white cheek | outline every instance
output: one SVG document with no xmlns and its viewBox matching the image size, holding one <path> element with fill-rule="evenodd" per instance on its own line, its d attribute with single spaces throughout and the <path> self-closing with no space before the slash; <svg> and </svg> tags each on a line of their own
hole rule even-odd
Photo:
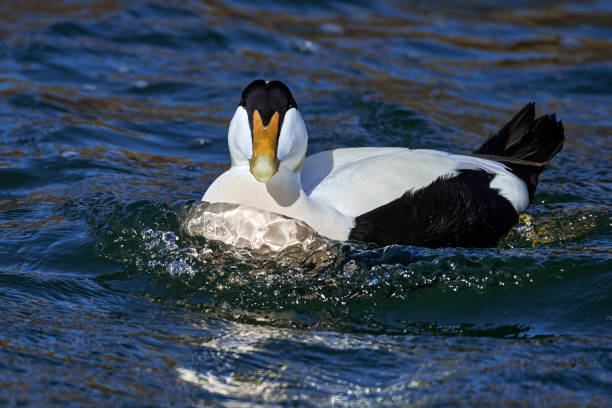
<svg viewBox="0 0 612 408">
<path fill-rule="evenodd" d="M 277 152 L 277 156 L 281 162 L 288 159 L 295 158 L 292 156 L 301 156 L 306 149 L 307 141 L 307 135 L 304 123 L 299 112 L 294 108 L 292 108 L 286 112 L 279 136 Z M 297 157 L 300 161 L 302 157 Z"/>
<path fill-rule="evenodd" d="M 252 143 L 251 132 L 248 119 L 248 115 L 245 109 L 239 105 L 230 123 L 228 134 L 228 141 L 230 153 L 233 161 L 242 161 L 250 159 L 252 155 Z"/>
</svg>

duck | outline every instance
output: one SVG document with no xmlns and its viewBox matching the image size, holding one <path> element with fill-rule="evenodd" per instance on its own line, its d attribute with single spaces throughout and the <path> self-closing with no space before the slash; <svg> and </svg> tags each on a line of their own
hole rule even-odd
<svg viewBox="0 0 612 408">
<path fill-rule="evenodd" d="M 430 149 L 413 149 L 401 147 L 363 147 L 328 150 L 307 156 L 308 132 L 295 100 L 289 88 L 282 81 L 257 79 L 246 85 L 229 126 L 228 139 L 231 167 L 215 179 L 201 199 L 209 203 L 227 203 L 255 208 L 303 222 L 323 237 L 341 241 L 353 240 L 384 246 L 396 244 L 434 248 L 445 247 L 493 247 L 519 221 L 519 216 L 532 203 L 540 173 L 562 148 L 565 138 L 563 126 L 553 113 L 535 118 L 535 103 L 528 103 L 513 118 L 472 153 L 458 154 Z"/>
</svg>

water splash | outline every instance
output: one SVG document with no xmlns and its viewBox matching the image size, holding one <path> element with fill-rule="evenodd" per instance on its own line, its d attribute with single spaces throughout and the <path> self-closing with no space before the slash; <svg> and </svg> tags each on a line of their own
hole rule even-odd
<svg viewBox="0 0 612 408">
<path fill-rule="evenodd" d="M 336 242 L 319 237 L 304 224 L 278 216 L 269 215 L 273 228 L 290 226 L 302 240 L 278 250 L 269 245 L 237 247 L 209 238 L 216 236 L 235 243 L 244 238 L 245 231 L 233 224 L 223 224 L 227 211 L 256 211 L 235 206 L 214 206 L 199 202 L 179 202 L 171 206 L 147 201 L 124 203 L 115 201 L 106 213 L 91 217 L 100 257 L 122 266 L 122 273 L 102 276 L 100 282 L 115 289 L 139 294 L 153 301 L 239 322 L 286 327 L 316 327 L 344 331 L 384 333 L 433 333 L 446 335 L 515 336 L 538 333 L 521 321 L 504 317 L 503 308 L 524 290 L 544 284 L 572 279 L 575 274 L 567 266 L 568 258 L 579 263 L 583 256 L 558 248 L 532 250 L 528 255 L 521 249 L 466 249 L 456 248 L 430 249 L 395 245 L 383 248 L 356 242 Z M 447 308 L 455 308 L 455 316 L 465 315 L 465 320 L 444 321 Z M 469 309 L 475 304 L 485 305 L 490 313 Z M 491 297 L 497 297 L 500 307 L 491 302 Z M 265 237 L 259 230 L 255 236 Z M 212 234 L 207 239 L 200 234 Z"/>
<path fill-rule="evenodd" d="M 280 215 L 248 206 L 222 203 L 208 203 L 204 202 L 190 206 L 187 212 L 183 217 L 183 227 L 187 234 L 201 236 L 210 240 L 216 240 L 235 247 L 274 252 L 283 251 L 294 246 L 298 247 L 305 251 L 311 251 L 330 243 L 319 235 L 303 222 Z"/>
</svg>

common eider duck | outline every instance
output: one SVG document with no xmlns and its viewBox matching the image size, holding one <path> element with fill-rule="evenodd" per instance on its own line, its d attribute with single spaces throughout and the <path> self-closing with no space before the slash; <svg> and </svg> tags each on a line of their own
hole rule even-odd
<svg viewBox="0 0 612 408">
<path fill-rule="evenodd" d="M 472 154 L 454 154 L 436 150 L 389 147 L 342 148 L 322 152 L 306 157 L 308 134 L 296 102 L 287 86 L 279 81 L 254 80 L 245 89 L 229 126 L 228 141 L 232 167 L 211 184 L 201 200 L 206 202 L 240 204 L 301 220 L 321 235 L 334 240 L 357 240 L 382 246 L 397 244 L 431 247 L 491 247 L 518 222 L 518 217 L 532 201 L 540 173 L 564 144 L 563 122 L 557 121 L 554 114 L 535 118 L 534 103 L 527 104 L 504 126 Z"/>
</svg>

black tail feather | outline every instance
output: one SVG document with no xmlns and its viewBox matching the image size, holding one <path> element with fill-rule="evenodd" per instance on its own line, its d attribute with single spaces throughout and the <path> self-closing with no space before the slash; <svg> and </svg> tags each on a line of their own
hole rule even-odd
<svg viewBox="0 0 612 408">
<path fill-rule="evenodd" d="M 473 155 L 486 158 L 504 163 L 520 178 L 527 184 L 530 197 L 532 199 L 536 189 L 539 175 L 549 162 L 562 148 L 565 136 L 562 122 L 556 120 L 555 114 L 545 115 L 535 119 L 535 106 L 533 102 L 528 104 L 519 111 L 512 120 L 505 125 L 485 142 Z"/>
</svg>

